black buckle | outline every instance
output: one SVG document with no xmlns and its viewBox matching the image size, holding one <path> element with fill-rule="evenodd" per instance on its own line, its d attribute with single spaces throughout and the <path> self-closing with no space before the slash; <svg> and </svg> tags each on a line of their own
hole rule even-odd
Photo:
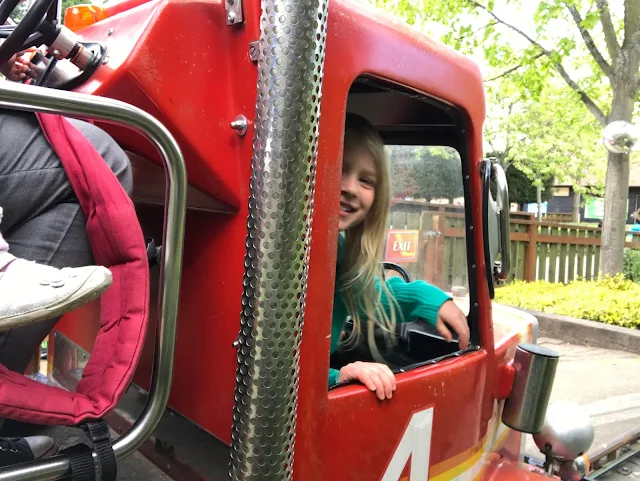
<svg viewBox="0 0 640 481">
<path fill-rule="evenodd" d="M 107 424 L 103 419 L 85 423 L 79 426 L 84 430 L 90 440 L 97 455 L 101 481 L 116 481 L 117 473 L 117 462 L 110 438 L 110 432 Z M 98 479 L 92 449 L 85 444 L 78 444 L 64 450 L 59 454 L 66 454 L 70 457 L 69 461 L 72 481 L 95 481 Z"/>
</svg>

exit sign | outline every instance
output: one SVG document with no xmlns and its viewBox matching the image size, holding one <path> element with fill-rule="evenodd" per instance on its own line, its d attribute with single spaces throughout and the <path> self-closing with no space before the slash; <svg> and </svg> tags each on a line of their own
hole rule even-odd
<svg viewBox="0 0 640 481">
<path fill-rule="evenodd" d="M 419 235 L 419 230 L 390 230 L 387 235 L 387 239 L 385 255 L 385 261 L 394 262 L 415 262 L 417 259 Z"/>
</svg>

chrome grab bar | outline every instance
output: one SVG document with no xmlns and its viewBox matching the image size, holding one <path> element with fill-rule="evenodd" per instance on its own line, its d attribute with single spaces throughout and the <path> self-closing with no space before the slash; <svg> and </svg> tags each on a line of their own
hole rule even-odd
<svg viewBox="0 0 640 481">
<path fill-rule="evenodd" d="M 163 242 L 158 301 L 159 323 L 157 332 L 150 393 L 143 411 L 131 428 L 114 443 L 115 456 L 120 459 L 132 453 L 150 437 L 160 420 L 168 402 L 172 378 L 183 248 L 185 222 L 187 181 L 184 160 L 178 144 L 168 130 L 155 118 L 137 107 L 116 100 L 84 94 L 54 90 L 4 81 L 0 83 L 0 107 L 9 109 L 56 114 L 72 117 L 90 118 L 131 128 L 150 139 L 163 158 L 167 180 L 166 185 Z M 0 481 L 16 481 L 57 479 L 69 473 L 69 457 L 62 455 L 51 458 L 0 468 Z"/>
</svg>

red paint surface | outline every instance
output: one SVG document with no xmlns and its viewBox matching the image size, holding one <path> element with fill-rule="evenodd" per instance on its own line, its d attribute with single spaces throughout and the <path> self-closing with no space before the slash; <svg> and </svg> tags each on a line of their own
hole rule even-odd
<svg viewBox="0 0 640 481">
<path fill-rule="evenodd" d="M 511 392 L 515 375 L 515 369 L 513 366 L 513 362 L 508 362 L 510 363 L 503 364 L 498 367 L 498 372 L 496 376 L 496 386 L 495 393 L 496 399 L 500 399 L 500 400 L 508 398 Z"/>
<path fill-rule="evenodd" d="M 432 466 L 473 448 L 485 437 L 495 407 L 494 382 L 498 364 L 512 358 L 517 336 L 509 332 L 494 340 L 490 302 L 484 272 L 481 219 L 481 177 L 471 175 L 472 204 L 480 323 L 481 351 L 398 376 L 398 391 L 391 402 L 381 402 L 357 385 L 327 394 L 330 325 L 335 272 L 339 189 L 344 121 L 348 88 L 364 72 L 452 103 L 465 112 L 471 174 L 477 172 L 482 156 L 482 125 L 484 118 L 484 96 L 479 71 L 473 63 L 407 28 L 390 24 L 386 18 L 356 3 L 330 1 L 313 232 L 306 315 L 301 352 L 301 370 L 294 478 L 299 481 L 326 480 L 377 480 L 382 475 L 411 413 L 427 406 L 435 407 L 431 456 Z M 234 209 L 234 215 L 188 212 L 177 346 L 170 406 L 222 440 L 230 441 L 236 354 L 232 347 L 239 325 L 253 125 L 245 137 L 239 137 L 228 125 L 239 114 L 254 118 L 257 72 L 248 55 L 248 43 L 258 38 L 259 0 L 244 1 L 245 25 L 227 28 L 223 1 L 126 1 L 109 6 L 112 17 L 81 32 L 85 38 L 105 42 L 110 60 L 80 91 L 128 101 L 158 117 L 176 137 L 185 155 L 190 183 Z M 92 323 L 75 315 L 62 322 L 59 329 L 87 348 L 91 345 Z M 137 135 L 119 128 L 106 128 L 127 149 L 158 162 L 151 146 Z M 145 234 L 160 238 L 162 208 L 138 207 Z M 143 385 L 148 376 L 153 346 L 152 332 L 136 380 Z M 517 456 L 520 435 L 508 436 L 509 456 Z"/>
</svg>

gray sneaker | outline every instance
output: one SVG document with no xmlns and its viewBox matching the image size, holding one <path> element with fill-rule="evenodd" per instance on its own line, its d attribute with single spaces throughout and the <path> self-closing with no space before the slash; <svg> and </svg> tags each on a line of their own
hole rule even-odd
<svg viewBox="0 0 640 481">
<path fill-rule="evenodd" d="M 0 332 L 13 328 L 58 317 L 96 298 L 112 284 L 112 274 L 107 268 L 100 266 L 91 266 L 60 269 L 16 258 L 8 253 L 0 253 L 0 269 L 11 263 L 11 268 L 0 274 Z"/>
<path fill-rule="evenodd" d="M 55 455 L 57 452 L 57 446 L 52 438 L 45 436 L 32 436 L 23 438 L 0 438 L 0 467 L 22 463 Z"/>
</svg>

